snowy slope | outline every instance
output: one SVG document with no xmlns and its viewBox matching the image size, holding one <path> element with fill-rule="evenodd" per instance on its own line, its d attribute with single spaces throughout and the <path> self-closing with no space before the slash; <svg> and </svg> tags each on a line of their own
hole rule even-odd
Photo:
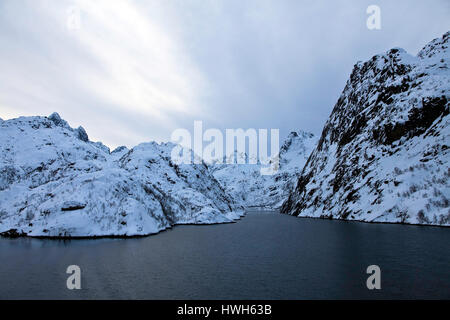
<svg viewBox="0 0 450 320">
<path fill-rule="evenodd" d="M 416 56 L 412 56 L 401 49 L 393 49 L 384 54 L 377 55 L 365 63 L 357 63 L 323 130 L 319 143 L 309 158 L 296 187 L 282 207 L 282 212 L 294 215 L 380 222 L 395 222 L 421 224 L 450 225 L 450 212 L 449 207 L 450 187 L 449 180 L 450 170 L 449 163 L 450 125 L 449 109 L 450 87 L 449 56 L 449 32 L 441 38 L 433 40 Z"/>
<path fill-rule="evenodd" d="M 172 144 L 143 143 L 129 151 L 125 146 L 111 152 L 104 144 L 91 142 L 83 128 L 73 129 L 55 113 L 48 117 L 24 117 L 0 122 L 0 231 L 12 235 L 19 234 L 33 236 L 72 237 L 87 236 L 127 236 L 152 234 L 178 223 L 212 223 L 229 222 L 239 217 L 242 208 L 226 195 L 218 183 L 209 173 L 204 165 L 187 165 L 183 167 L 174 166 L 169 159 Z"/>
<path fill-rule="evenodd" d="M 246 159 L 246 164 L 216 164 L 210 168 L 214 176 L 221 184 L 228 194 L 245 207 L 262 207 L 274 209 L 279 208 L 284 200 L 288 197 L 289 191 L 293 189 L 295 183 L 309 155 L 316 144 L 317 140 L 313 134 L 301 131 L 297 132 L 291 132 L 280 149 L 279 156 L 279 170 L 273 175 L 261 175 L 260 170 L 261 164 L 248 164 L 248 160 L 246 155 L 235 155 Z"/>
</svg>

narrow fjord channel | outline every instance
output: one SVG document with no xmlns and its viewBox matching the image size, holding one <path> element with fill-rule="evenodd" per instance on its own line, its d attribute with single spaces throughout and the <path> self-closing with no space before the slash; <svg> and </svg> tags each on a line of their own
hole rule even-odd
<svg viewBox="0 0 450 320">
<path fill-rule="evenodd" d="M 7 299 L 192 299 L 376 299 L 399 298 L 450 299 L 450 277 L 448 267 L 450 263 L 450 234 L 447 228 L 426 227 L 388 224 L 374 224 L 314 219 L 302 219 L 271 212 L 249 212 L 238 223 L 206 226 L 179 226 L 160 234 L 143 238 L 79 240 L 51 240 L 24 238 L 12 239 L 0 238 L 0 299 Z M 75 264 L 81 267 L 82 290 L 67 290 L 66 267 Z M 381 290 L 368 290 L 366 286 L 366 267 L 374 264 L 381 267 Z"/>
</svg>

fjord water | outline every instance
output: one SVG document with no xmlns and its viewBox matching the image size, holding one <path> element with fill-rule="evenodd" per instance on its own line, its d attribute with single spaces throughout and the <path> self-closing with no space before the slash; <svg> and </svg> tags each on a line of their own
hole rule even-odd
<svg viewBox="0 0 450 320">
<path fill-rule="evenodd" d="M 450 298 L 450 229 L 446 228 L 350 222 L 300 218 L 269 212 L 249 212 L 241 221 L 231 224 L 203 226 L 178 226 L 168 231 L 146 238 L 80 240 L 0 239 L 0 299 L 369 299 Z M 366 286 L 366 267 L 375 264 L 381 267 L 381 290 L 368 290 Z M 68 290 L 66 268 L 75 264 L 81 267 L 81 290 Z"/>
</svg>

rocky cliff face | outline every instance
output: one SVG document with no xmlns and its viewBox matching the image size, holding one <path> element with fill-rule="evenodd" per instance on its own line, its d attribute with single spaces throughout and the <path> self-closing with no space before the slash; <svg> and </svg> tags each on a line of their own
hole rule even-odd
<svg viewBox="0 0 450 320">
<path fill-rule="evenodd" d="M 450 88 L 449 55 L 449 32 L 441 38 L 435 39 L 422 49 L 417 56 L 412 56 L 401 49 L 393 49 L 384 54 L 378 55 L 366 62 L 356 64 L 347 83 L 324 128 L 319 142 L 309 158 L 296 186 L 282 208 L 282 212 L 294 215 L 380 222 L 395 222 L 421 224 L 450 225 L 450 213 L 449 206 L 450 188 L 449 145 L 450 141 L 449 110 Z"/>
<path fill-rule="evenodd" d="M 277 172 L 273 175 L 260 175 L 261 164 L 248 164 L 248 158 L 245 154 L 240 156 L 246 160 L 247 164 L 217 164 L 210 167 L 214 176 L 221 184 L 228 194 L 244 207 L 261 207 L 271 209 L 278 209 L 294 187 L 296 181 L 310 153 L 316 144 L 317 140 L 313 134 L 307 132 L 300 131 L 296 132 L 291 132 L 281 147 L 279 154 L 279 167 Z"/>
<path fill-rule="evenodd" d="M 59 237 L 148 235 L 179 223 L 212 223 L 229 222 L 239 217 L 242 208 L 229 197 L 203 164 L 176 166 L 170 160 L 170 153 L 174 145 L 150 143 L 142 144 L 130 150 L 124 147 L 118 148 L 111 153 L 104 144 L 91 142 L 84 128 L 73 129 L 55 113 L 48 117 L 24 117 L 0 122 L 0 231 L 12 236 L 19 235 Z"/>
</svg>

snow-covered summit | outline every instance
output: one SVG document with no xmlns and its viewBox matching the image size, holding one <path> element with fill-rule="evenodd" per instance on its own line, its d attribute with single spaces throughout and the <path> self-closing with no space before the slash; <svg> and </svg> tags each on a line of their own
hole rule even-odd
<svg viewBox="0 0 450 320">
<path fill-rule="evenodd" d="M 280 207 L 282 202 L 286 199 L 290 190 L 293 189 L 295 182 L 308 158 L 317 141 L 316 137 L 311 133 L 300 131 L 290 133 L 280 148 L 279 155 L 279 167 L 277 172 L 273 175 L 261 175 L 261 163 L 251 164 L 246 160 L 246 164 L 217 164 L 210 167 L 213 174 L 227 192 L 231 196 L 245 207 L 262 207 L 276 209 Z M 248 156 L 245 154 L 240 158 L 248 160 Z"/>
<path fill-rule="evenodd" d="M 130 150 L 122 148 L 112 153 L 102 143 L 89 141 L 87 134 L 83 128 L 73 129 L 55 113 L 48 117 L 23 117 L 0 122 L 0 231 L 12 235 L 48 236 L 57 237 L 148 235 L 179 223 L 208 223 L 229 222 L 239 217 L 241 208 L 228 197 L 218 183 L 202 165 L 173 166 L 169 158 L 169 145 L 152 143 L 140 145 Z"/>
<path fill-rule="evenodd" d="M 368 61 L 357 63 L 323 130 L 319 143 L 308 160 L 295 188 L 282 208 L 283 212 L 300 216 L 326 217 L 379 222 L 397 222 L 425 224 L 450 225 L 449 144 L 450 140 L 449 111 L 450 87 L 449 54 L 449 32 L 442 37 L 432 41 L 421 50 L 417 56 L 410 55 L 402 49 L 395 48 L 374 57 Z"/>
</svg>

